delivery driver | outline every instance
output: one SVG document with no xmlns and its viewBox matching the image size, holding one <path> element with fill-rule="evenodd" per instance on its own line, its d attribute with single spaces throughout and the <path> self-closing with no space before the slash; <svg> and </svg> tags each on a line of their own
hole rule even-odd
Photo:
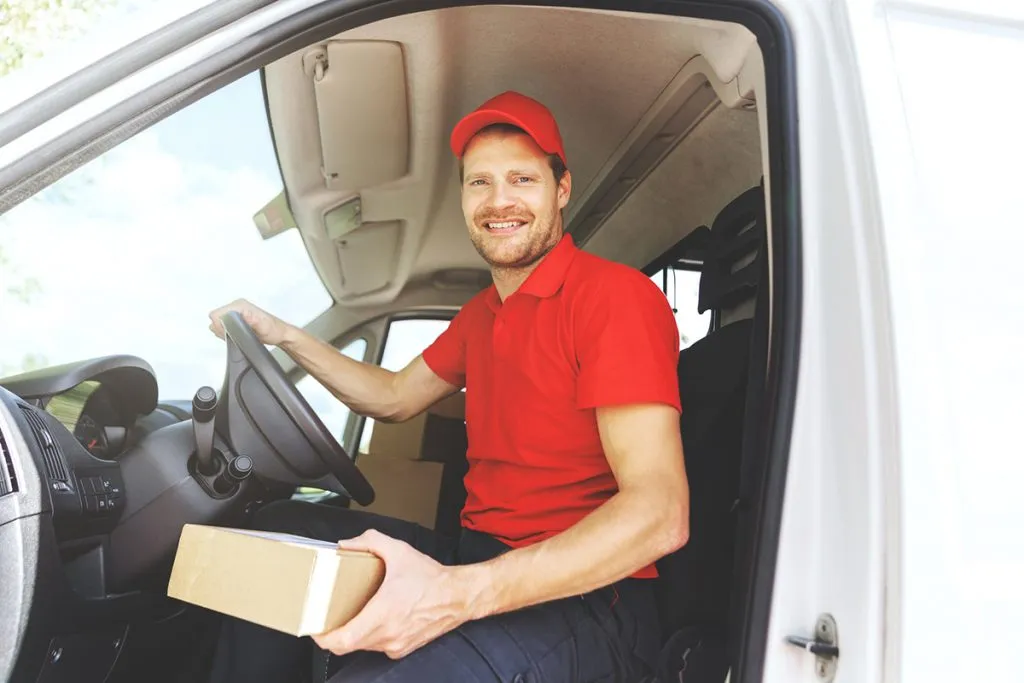
<svg viewBox="0 0 1024 683">
<path fill-rule="evenodd" d="M 385 560 L 386 575 L 380 589 L 355 618 L 337 630 L 313 637 L 313 680 L 336 683 L 401 682 L 637 681 L 652 670 L 660 638 L 652 581 L 655 560 L 683 545 L 688 535 L 688 493 L 679 427 L 678 330 L 665 295 L 642 272 L 581 252 L 564 232 L 561 211 L 570 198 L 571 180 L 558 126 L 544 105 L 512 91 L 491 99 L 458 123 L 449 140 L 460 165 L 462 207 L 471 241 L 490 267 L 494 284 L 468 302 L 436 341 L 399 373 L 348 359 L 332 347 L 242 300 L 212 312 L 213 330 L 223 336 L 217 317 L 229 310 L 239 311 L 264 343 L 278 345 L 355 412 L 383 421 L 407 420 L 445 396 L 466 387 L 469 468 L 460 539 L 447 539 L 410 523 L 343 508 L 290 501 L 271 504 L 255 515 L 256 527 L 337 541 L 342 548 L 368 550 Z M 291 682 L 309 676 L 309 641 L 227 617 L 215 658 L 212 681 Z"/>
</svg>

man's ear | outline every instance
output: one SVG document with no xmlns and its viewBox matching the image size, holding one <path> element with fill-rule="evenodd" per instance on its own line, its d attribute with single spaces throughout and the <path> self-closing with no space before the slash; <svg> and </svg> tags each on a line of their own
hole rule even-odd
<svg viewBox="0 0 1024 683">
<path fill-rule="evenodd" d="M 564 209 L 570 199 L 572 187 L 572 181 L 571 174 L 567 169 L 558 184 L 558 204 L 560 209 Z"/>
</svg>

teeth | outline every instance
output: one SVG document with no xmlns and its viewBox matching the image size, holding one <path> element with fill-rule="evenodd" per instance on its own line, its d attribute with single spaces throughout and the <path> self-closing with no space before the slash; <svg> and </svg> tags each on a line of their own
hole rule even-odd
<svg viewBox="0 0 1024 683">
<path fill-rule="evenodd" d="M 488 227 L 492 229 L 506 229 L 516 227 L 522 223 L 518 221 L 509 221 L 507 222 L 494 222 L 488 223 Z"/>
</svg>

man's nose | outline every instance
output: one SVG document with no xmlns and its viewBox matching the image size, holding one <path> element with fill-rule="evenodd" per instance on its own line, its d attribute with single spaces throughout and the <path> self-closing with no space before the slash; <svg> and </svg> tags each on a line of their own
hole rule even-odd
<svg viewBox="0 0 1024 683">
<path fill-rule="evenodd" d="M 492 184 L 491 203 L 495 208 L 502 208 L 514 205 L 516 202 L 515 194 L 510 184 L 504 181 L 499 181 Z"/>
</svg>

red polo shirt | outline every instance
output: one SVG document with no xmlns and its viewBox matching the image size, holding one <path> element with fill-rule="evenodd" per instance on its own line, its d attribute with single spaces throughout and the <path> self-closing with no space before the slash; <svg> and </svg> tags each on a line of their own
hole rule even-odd
<svg viewBox="0 0 1024 683">
<path fill-rule="evenodd" d="M 517 290 L 502 303 L 494 285 L 474 297 L 461 310 L 444 333 L 423 354 L 424 360 L 437 375 L 455 386 L 465 386 L 469 469 L 465 481 L 467 499 L 462 515 L 463 526 L 492 535 L 513 547 L 528 545 L 560 533 L 590 513 L 615 493 L 618 487 L 600 442 L 595 407 L 635 403 L 664 403 L 681 410 L 677 374 L 680 339 L 674 316 L 663 292 L 642 272 L 580 251 L 566 234 Z M 656 576 L 654 567 L 647 567 L 636 576 Z"/>
</svg>

